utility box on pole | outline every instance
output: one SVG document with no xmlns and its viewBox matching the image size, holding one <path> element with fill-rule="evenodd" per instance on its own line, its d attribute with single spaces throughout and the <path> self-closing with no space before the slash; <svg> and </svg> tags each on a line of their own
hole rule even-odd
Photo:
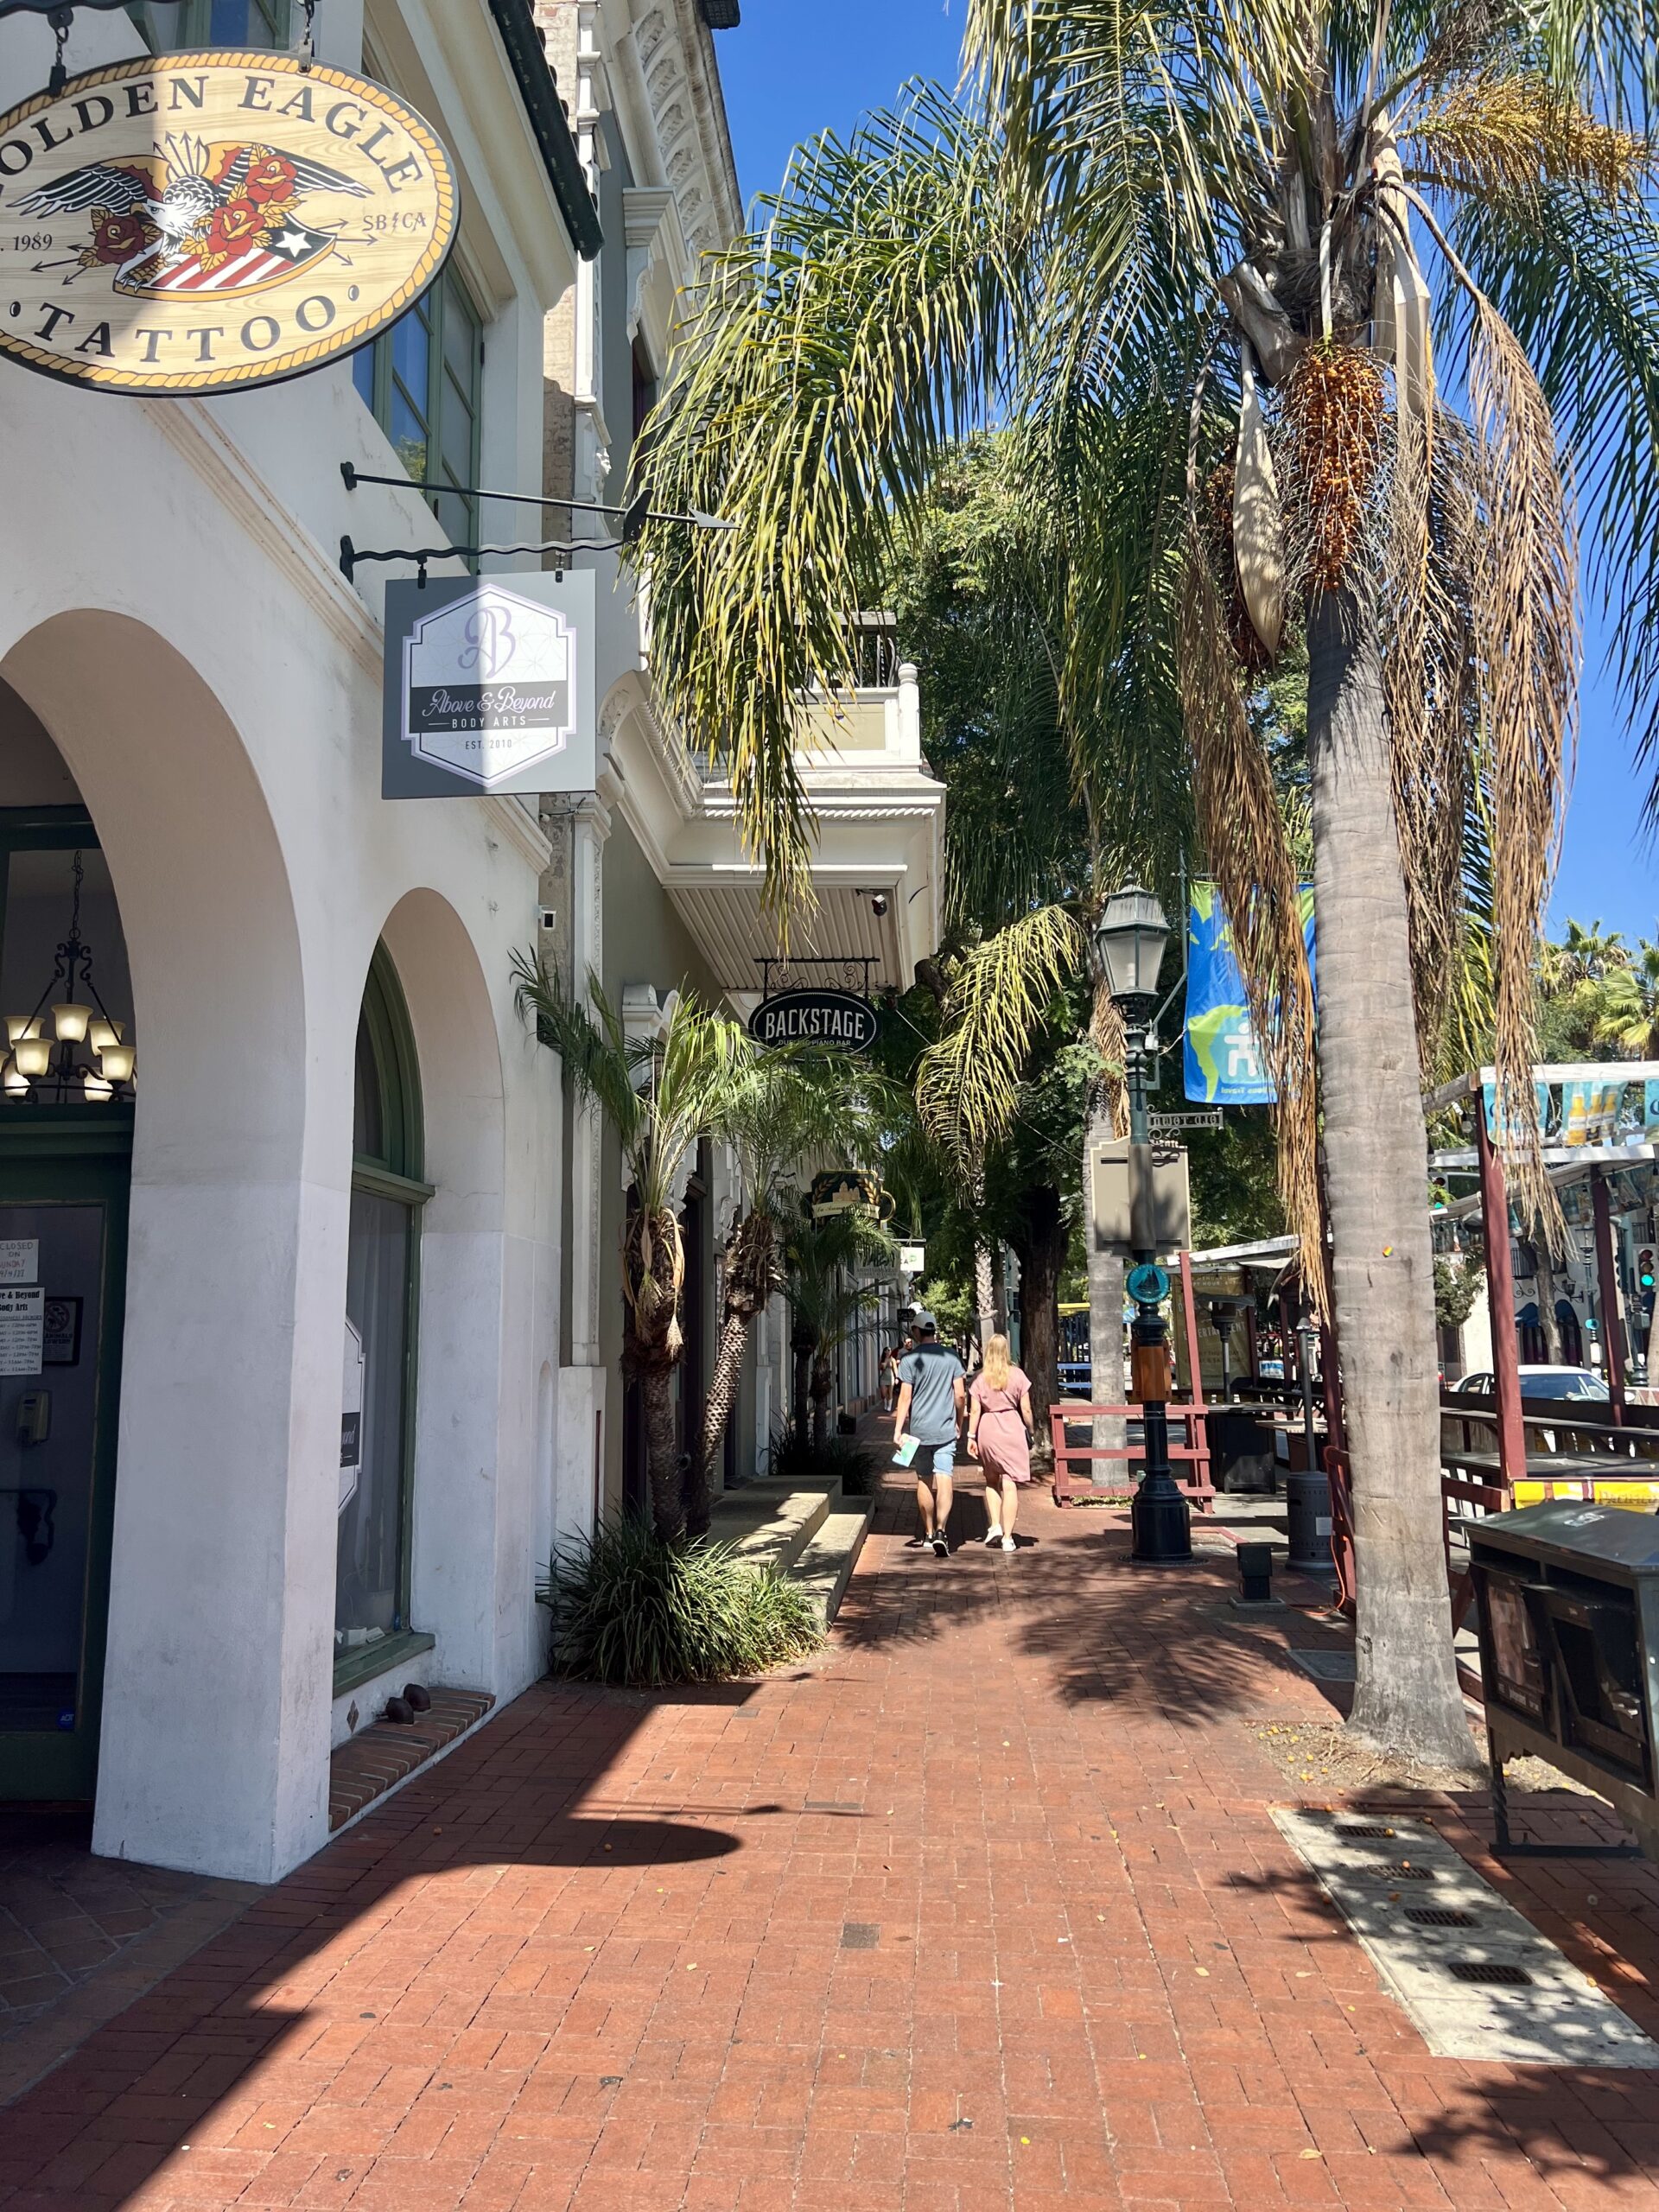
<svg viewBox="0 0 1659 2212">
<path fill-rule="evenodd" d="M 1090 1231 L 1096 1250 L 1119 1250 L 1126 1255 L 1147 1251 L 1161 1255 L 1191 1249 L 1191 1219 L 1187 1156 L 1185 1147 L 1164 1141 L 1136 1147 L 1125 1138 L 1097 1142 L 1089 1147 L 1089 1192 Z"/>
</svg>

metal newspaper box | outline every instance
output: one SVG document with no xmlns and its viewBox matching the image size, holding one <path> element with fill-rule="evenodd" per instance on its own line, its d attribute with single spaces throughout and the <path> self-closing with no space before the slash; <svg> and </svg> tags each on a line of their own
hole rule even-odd
<svg viewBox="0 0 1659 2212">
<path fill-rule="evenodd" d="M 1615 1803 L 1648 1856 L 1659 1860 L 1659 1518 L 1596 1503 L 1555 1501 L 1467 1523 L 1479 1621 L 1481 1667 L 1492 1767 L 1498 1848 L 1548 1848 L 1510 1844 L 1502 1762 L 1529 1752 L 1541 1758 Z"/>
</svg>

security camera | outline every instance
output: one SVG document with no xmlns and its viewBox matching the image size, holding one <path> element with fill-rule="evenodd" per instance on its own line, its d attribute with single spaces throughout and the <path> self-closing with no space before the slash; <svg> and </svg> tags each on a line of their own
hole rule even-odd
<svg viewBox="0 0 1659 2212">
<path fill-rule="evenodd" d="M 889 909 L 889 902 L 886 894 L 877 892 L 870 894 L 870 902 L 873 912 L 879 918 L 886 916 Z"/>
</svg>

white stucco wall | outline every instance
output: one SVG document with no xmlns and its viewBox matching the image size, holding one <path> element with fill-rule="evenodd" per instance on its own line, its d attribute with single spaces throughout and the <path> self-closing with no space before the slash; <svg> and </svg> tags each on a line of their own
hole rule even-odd
<svg viewBox="0 0 1659 2212">
<path fill-rule="evenodd" d="M 327 1840 L 341 1363 L 352 1151 L 353 1048 L 369 959 L 383 935 L 408 1000 L 423 1081 L 429 1201 L 423 1225 L 411 1624 L 436 1636 L 426 1677 L 512 1697 L 544 1663 L 533 1574 L 552 1522 L 557 1415 L 559 1090 L 555 1064 L 526 1035 L 512 1007 L 510 955 L 533 942 L 543 839 L 516 801 L 382 802 L 380 570 L 352 588 L 337 568 L 342 531 L 366 544 L 434 541 L 431 513 L 412 493 L 344 490 L 339 466 L 395 467 L 343 364 L 281 387 L 200 404 L 104 397 L 0 367 L 0 438 L 10 525 L 0 543 L 0 673 L 40 718 L 73 774 L 107 855 L 130 952 L 139 1060 L 111 1592 L 94 1848 L 113 1855 L 270 1881 Z M 572 265 L 509 83 L 493 81 L 438 7 L 398 0 L 395 17 L 423 81 L 409 88 L 455 147 L 467 210 L 461 251 L 487 315 L 482 480 L 533 490 L 541 464 L 540 320 Z M 0 46 L 0 68 L 34 66 L 16 41 Z M 365 1713 L 383 1703 L 386 1683 L 358 1691 Z"/>
</svg>

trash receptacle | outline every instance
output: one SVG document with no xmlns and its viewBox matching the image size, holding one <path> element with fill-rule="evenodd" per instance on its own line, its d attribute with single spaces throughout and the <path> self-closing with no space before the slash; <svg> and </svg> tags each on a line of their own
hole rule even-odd
<svg viewBox="0 0 1659 2212">
<path fill-rule="evenodd" d="M 1615 1803 L 1649 1858 L 1659 1856 L 1659 1518 L 1609 1506 L 1558 1500 L 1468 1524 L 1471 1573 L 1478 1606 L 1481 1666 L 1500 1849 L 1511 1847 L 1502 1778 L 1503 1760 L 1529 1753 L 1541 1758 Z"/>
<path fill-rule="evenodd" d="M 1271 1494 L 1274 1488 L 1274 1460 L 1272 1431 L 1255 1413 L 1235 1408 L 1211 1408 L 1205 1418 L 1213 1483 L 1218 1491 L 1230 1494 Z"/>
</svg>

